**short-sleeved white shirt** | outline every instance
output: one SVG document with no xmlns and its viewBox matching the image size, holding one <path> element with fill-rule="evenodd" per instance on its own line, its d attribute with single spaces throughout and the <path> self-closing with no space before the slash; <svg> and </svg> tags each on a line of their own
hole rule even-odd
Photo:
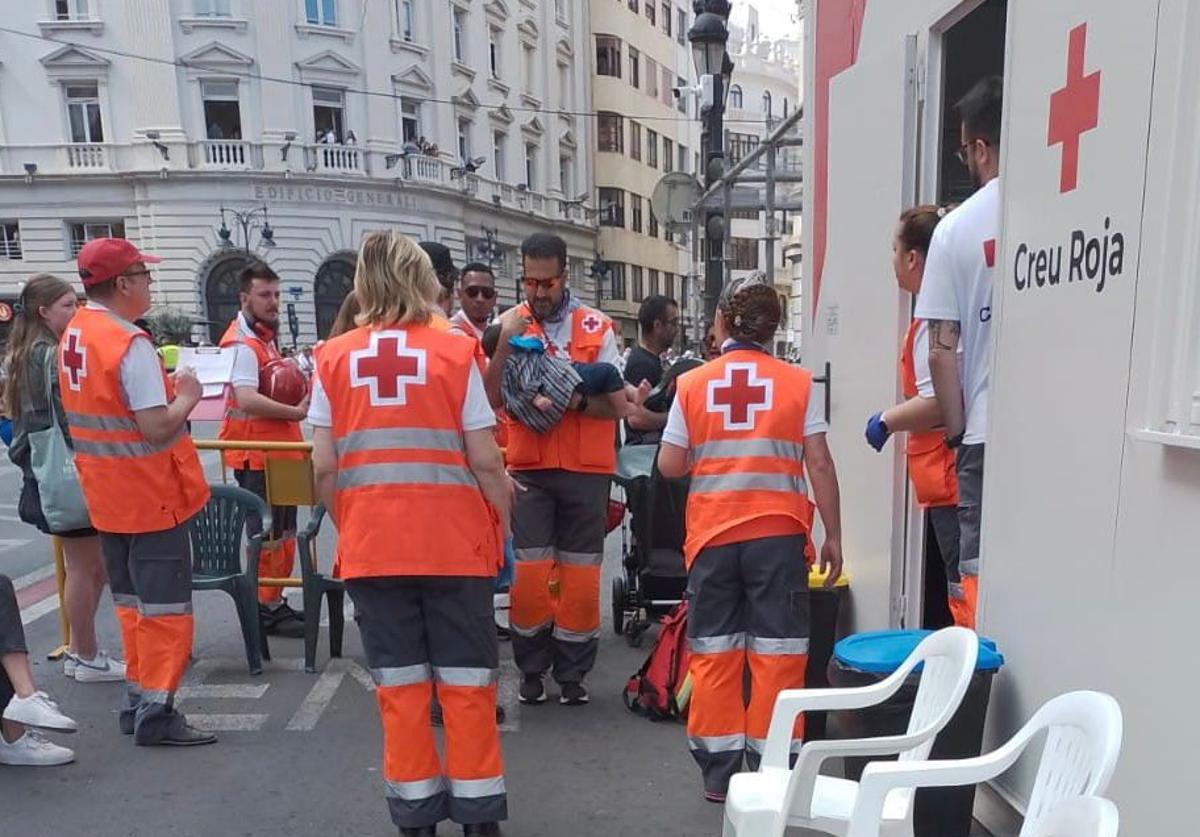
<svg viewBox="0 0 1200 837">
<path fill-rule="evenodd" d="M 258 359 L 252 348 L 241 342 L 237 342 L 231 347 L 234 353 L 234 358 L 231 384 L 234 388 L 243 387 L 250 387 L 257 390 L 259 385 L 259 374 Z M 239 335 L 245 337 L 257 337 L 245 317 L 244 313 L 239 313 L 237 318 Z"/>
<path fill-rule="evenodd" d="M 936 397 L 932 382 L 932 378 L 928 357 L 929 351 L 928 324 L 919 319 L 913 342 L 913 363 L 917 392 L 921 398 L 932 399 Z M 961 340 L 956 353 L 958 369 L 961 381 L 963 369 L 963 348 Z"/>
<path fill-rule="evenodd" d="M 164 383 L 162 362 L 151 340 L 147 337 L 134 337 L 122 359 L 119 372 L 122 394 L 126 404 L 132 412 L 166 406 L 168 402 Z M 104 305 L 88 300 L 88 308 L 105 311 L 115 317 L 120 318 Z"/>
<path fill-rule="evenodd" d="M 991 356 L 991 305 L 1000 218 L 1000 185 L 998 177 L 986 184 L 938 224 L 931 241 L 914 316 L 921 319 L 959 322 L 961 328 L 962 360 L 962 382 L 966 423 L 964 444 L 982 444 L 986 437 L 987 401 Z"/>
</svg>

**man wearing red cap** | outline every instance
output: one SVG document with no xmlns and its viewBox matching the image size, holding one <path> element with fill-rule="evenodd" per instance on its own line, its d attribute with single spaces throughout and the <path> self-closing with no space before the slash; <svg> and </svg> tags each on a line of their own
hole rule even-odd
<svg viewBox="0 0 1200 837">
<path fill-rule="evenodd" d="M 93 524 L 99 531 L 126 658 L 127 702 L 120 714 L 120 728 L 139 745 L 195 745 L 215 742 L 214 735 L 195 729 L 174 709 L 174 695 L 189 661 L 193 636 L 189 521 L 205 506 L 210 494 L 195 447 L 184 429 L 187 417 L 202 396 L 202 388 L 194 373 L 184 368 L 168 379 L 148 334 L 132 323 L 150 308 L 153 278 L 147 266 L 161 259 L 141 252 L 127 240 L 106 238 L 89 241 L 78 254 L 78 269 L 89 301 L 73 318 L 61 340 L 59 369 L 62 399 L 71 433 L 80 482 Z"/>
</svg>

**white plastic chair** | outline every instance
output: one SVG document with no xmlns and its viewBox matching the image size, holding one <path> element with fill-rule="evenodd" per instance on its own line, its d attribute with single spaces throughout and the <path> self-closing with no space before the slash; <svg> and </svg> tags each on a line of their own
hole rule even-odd
<svg viewBox="0 0 1200 837">
<path fill-rule="evenodd" d="M 1036 825 L 1031 837 L 1117 837 L 1119 828 L 1119 813 L 1116 805 L 1108 799 L 1095 796 L 1087 796 L 1066 800 L 1056 807 Z"/>
<path fill-rule="evenodd" d="M 823 762 L 829 758 L 897 755 L 905 762 L 927 758 L 935 737 L 957 712 L 975 669 L 978 652 L 978 636 L 971 630 L 953 626 L 926 637 L 893 674 L 881 682 L 864 687 L 782 691 L 776 701 L 759 772 L 736 774 L 731 781 L 725 806 L 724 837 L 781 837 L 788 826 L 803 827 L 838 835 L 845 835 L 858 791 L 858 782 L 818 774 Z M 798 714 L 807 711 L 860 709 L 884 703 L 901 688 L 909 674 L 920 664 L 924 664 L 906 734 L 876 738 L 805 742 L 800 749 L 794 769 L 789 769 L 793 725 Z M 890 795 L 884 815 L 900 829 L 886 833 L 912 835 L 912 790 L 901 789 Z"/>
<path fill-rule="evenodd" d="M 1027 812 L 1019 837 L 1086 837 L 1111 833 L 1105 830 L 1081 831 L 1074 824 L 1087 814 L 1065 804 L 1082 797 L 1102 794 L 1106 789 L 1116 765 L 1122 738 L 1123 722 L 1119 705 L 1110 695 L 1082 690 L 1060 696 L 1047 703 L 1006 743 L 991 753 L 969 759 L 896 763 L 871 763 L 864 770 L 847 837 L 887 837 L 912 833 L 895 830 L 887 809 L 898 790 L 976 784 L 995 778 L 1011 766 L 1040 732 L 1047 732 Z M 1111 832 L 1115 834 L 1116 820 L 1114 807 Z"/>
</svg>

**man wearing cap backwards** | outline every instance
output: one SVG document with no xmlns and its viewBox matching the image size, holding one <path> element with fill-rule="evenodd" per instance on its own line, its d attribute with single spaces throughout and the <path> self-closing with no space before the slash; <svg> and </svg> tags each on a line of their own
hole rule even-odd
<svg viewBox="0 0 1200 837">
<path fill-rule="evenodd" d="M 811 506 L 805 480 L 806 471 L 826 535 L 819 562 L 831 587 L 842 572 L 839 489 L 834 464 L 826 442 L 826 423 L 818 401 L 811 397 L 812 373 L 774 357 L 767 350 L 783 314 L 775 289 L 759 274 L 728 284 L 720 297 L 713 330 L 722 354 L 715 360 L 681 376 L 663 435 L 657 464 L 664 478 L 691 476 L 686 512 L 685 558 L 688 570 L 690 672 L 693 688 L 688 720 L 689 747 L 702 772 L 706 800 L 723 803 L 731 777 L 745 765 L 753 772 L 765 758 L 771 766 L 784 766 L 802 738 L 802 720 L 796 721 L 792 738 L 780 752 L 764 752 L 773 708 L 779 691 L 804 686 L 809 634 L 809 604 L 806 542 L 811 536 Z M 749 668 L 751 696 L 746 704 L 743 677 Z"/>
<path fill-rule="evenodd" d="M 119 716 L 120 729 L 140 745 L 191 745 L 215 743 L 215 735 L 192 728 L 174 708 L 174 695 L 189 660 L 193 636 L 189 522 L 207 503 L 210 493 L 193 442 L 183 429 L 188 416 L 201 397 L 202 387 L 192 371 L 184 368 L 168 379 L 148 334 L 132 324 L 151 307 L 152 276 L 146 265 L 161 262 L 124 239 L 101 238 L 89 242 L 79 251 L 78 268 L 89 304 L 80 308 L 66 329 L 60 345 L 60 381 L 63 403 L 74 444 L 76 466 L 93 525 L 98 529 L 127 661 L 127 700 Z"/>
</svg>

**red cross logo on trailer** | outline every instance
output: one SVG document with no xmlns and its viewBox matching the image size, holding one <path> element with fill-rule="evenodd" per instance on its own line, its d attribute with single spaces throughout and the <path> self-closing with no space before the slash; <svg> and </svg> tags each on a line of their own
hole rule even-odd
<svg viewBox="0 0 1200 837">
<path fill-rule="evenodd" d="M 83 378 L 87 377 L 87 354 L 86 347 L 80 346 L 81 333 L 78 328 L 67 329 L 62 348 L 61 361 L 62 367 L 66 372 L 70 389 L 80 392 Z"/>
<path fill-rule="evenodd" d="M 600 331 L 603 325 L 603 321 L 595 314 L 589 314 L 583 319 L 581 324 L 584 331 L 588 334 L 595 334 Z"/>
<path fill-rule="evenodd" d="M 754 430 L 756 413 L 770 409 L 773 402 L 773 378 L 758 378 L 756 363 L 728 363 L 723 378 L 709 382 L 707 389 L 707 411 L 722 413 L 724 430 Z"/>
<path fill-rule="evenodd" d="M 351 387 L 365 386 L 369 388 L 370 403 L 374 406 L 402 406 L 407 404 L 407 387 L 411 384 L 423 386 L 426 382 L 426 351 L 407 347 L 407 332 L 400 330 L 372 331 L 368 348 L 357 350 L 350 353 Z"/>
<path fill-rule="evenodd" d="M 1098 70 L 1084 77 L 1084 64 L 1087 30 L 1086 22 L 1072 29 L 1069 34 L 1066 85 L 1051 94 L 1048 133 L 1048 146 L 1061 144 L 1060 193 L 1072 192 L 1077 185 L 1080 143 L 1081 135 L 1097 127 L 1098 123 L 1101 74 Z"/>
</svg>

